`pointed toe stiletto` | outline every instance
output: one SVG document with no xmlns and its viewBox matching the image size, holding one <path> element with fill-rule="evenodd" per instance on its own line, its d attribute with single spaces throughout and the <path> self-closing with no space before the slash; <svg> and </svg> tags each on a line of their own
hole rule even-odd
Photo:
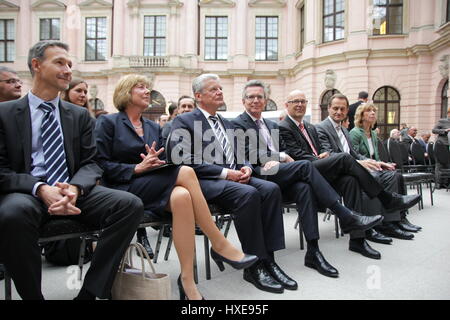
<svg viewBox="0 0 450 320">
<path fill-rule="evenodd" d="M 225 262 L 234 268 L 238 270 L 247 268 L 251 266 L 258 261 L 258 257 L 254 255 L 250 255 L 246 254 L 244 256 L 241 260 L 237 261 L 230 260 L 222 256 L 216 252 L 211 247 L 210 252 L 211 256 L 217 265 L 220 271 L 224 271 L 225 268 L 224 263 Z"/>
<path fill-rule="evenodd" d="M 178 286 L 180 296 L 180 300 L 189 300 L 189 299 L 186 294 L 183 287 L 181 279 L 181 274 L 180 274 L 177 280 L 177 284 Z M 202 300 L 206 300 L 205 299 L 202 295 Z"/>
</svg>

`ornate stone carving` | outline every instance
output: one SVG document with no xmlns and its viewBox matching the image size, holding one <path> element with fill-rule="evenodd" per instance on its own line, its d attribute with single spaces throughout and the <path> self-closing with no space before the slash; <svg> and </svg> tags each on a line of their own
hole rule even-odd
<svg viewBox="0 0 450 320">
<path fill-rule="evenodd" d="M 326 70 L 324 82 L 325 82 L 325 87 L 328 89 L 334 89 L 336 84 L 337 76 L 336 72 L 333 70 L 329 69 L 327 70 Z"/>
</svg>

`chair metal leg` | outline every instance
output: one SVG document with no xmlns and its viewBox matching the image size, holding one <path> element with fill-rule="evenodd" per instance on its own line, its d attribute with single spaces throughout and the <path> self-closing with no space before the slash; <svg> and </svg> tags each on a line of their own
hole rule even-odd
<svg viewBox="0 0 450 320">
<path fill-rule="evenodd" d="M 153 261 L 153 263 L 157 263 L 157 261 L 161 245 L 163 234 L 164 230 L 166 226 L 164 225 L 162 225 L 159 231 L 158 236 L 157 243 L 155 249 L 155 253 Z"/>
<path fill-rule="evenodd" d="M 169 256 L 173 240 L 173 234 L 171 231 L 170 235 L 167 245 L 165 253 L 164 260 L 167 261 Z"/>
<path fill-rule="evenodd" d="M 429 181 L 430 197 L 432 207 L 434 205 L 433 194 L 432 181 Z"/>
<path fill-rule="evenodd" d="M 337 240 L 339 237 L 339 228 L 338 217 L 337 219 L 336 215 L 334 215 L 335 229 L 335 233 Z"/>
<path fill-rule="evenodd" d="M 207 236 L 205 234 L 204 237 L 204 247 L 205 261 L 206 279 L 206 280 L 210 280 L 211 278 L 211 268 L 210 264 L 209 245 L 209 240 Z"/>
<path fill-rule="evenodd" d="M 79 268 L 79 274 L 78 278 L 81 283 L 82 279 L 82 275 L 83 271 L 84 259 L 86 247 L 86 236 L 82 236 L 80 237 L 81 241 L 79 252 L 78 266 Z"/>
<path fill-rule="evenodd" d="M 12 280 L 7 271 L 5 269 L 5 275 L 4 273 L 5 279 L 5 300 L 12 300 Z"/>
<path fill-rule="evenodd" d="M 225 229 L 224 236 L 227 237 L 230 227 L 231 227 L 232 218 L 230 215 L 230 218 L 227 222 L 226 228 Z"/>
<path fill-rule="evenodd" d="M 194 246 L 194 280 L 197 285 L 198 283 L 198 275 L 197 260 L 196 249 Z"/>
</svg>

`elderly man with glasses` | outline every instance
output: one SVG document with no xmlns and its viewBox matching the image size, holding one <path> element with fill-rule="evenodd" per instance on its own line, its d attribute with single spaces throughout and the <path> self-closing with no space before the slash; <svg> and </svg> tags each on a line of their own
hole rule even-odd
<svg viewBox="0 0 450 320">
<path fill-rule="evenodd" d="M 19 78 L 15 70 L 0 65 L 0 102 L 2 102 L 19 99 L 21 96 L 21 90 L 23 82 Z"/>
</svg>

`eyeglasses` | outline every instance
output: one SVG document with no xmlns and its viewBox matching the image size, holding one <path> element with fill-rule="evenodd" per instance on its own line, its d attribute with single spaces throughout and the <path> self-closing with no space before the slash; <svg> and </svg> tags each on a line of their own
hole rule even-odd
<svg viewBox="0 0 450 320">
<path fill-rule="evenodd" d="M 298 100 L 293 100 L 286 102 L 289 104 L 297 105 L 300 104 L 307 104 L 308 102 L 308 100 L 300 100 L 296 99 Z"/>
<path fill-rule="evenodd" d="M 260 95 L 252 95 L 250 96 L 245 96 L 245 99 L 252 101 L 255 99 L 260 100 L 264 99 L 264 96 Z"/>
<path fill-rule="evenodd" d="M 11 78 L 12 79 L 0 80 L 0 82 L 6 82 L 8 84 L 12 84 L 14 85 L 18 83 L 18 84 L 22 85 L 23 83 L 23 81 L 19 79 Z"/>
</svg>

